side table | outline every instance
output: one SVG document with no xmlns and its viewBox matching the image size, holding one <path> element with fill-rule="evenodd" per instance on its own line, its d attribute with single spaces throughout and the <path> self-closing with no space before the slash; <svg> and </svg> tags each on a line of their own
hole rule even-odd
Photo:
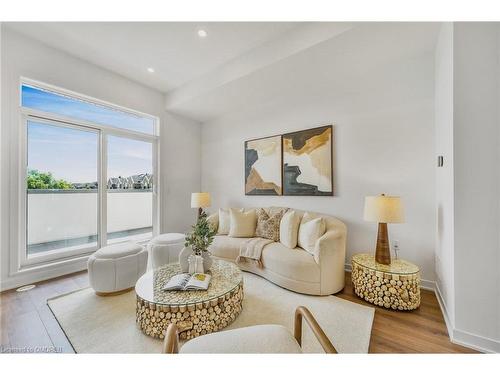
<svg viewBox="0 0 500 375">
<path fill-rule="evenodd" d="M 373 254 L 357 254 L 352 257 L 352 281 L 356 295 L 371 303 L 379 306 L 396 310 L 412 310 L 418 308 L 420 304 L 420 271 L 418 266 L 406 261 L 399 259 L 393 260 L 390 265 L 384 265 L 376 262 Z"/>
</svg>

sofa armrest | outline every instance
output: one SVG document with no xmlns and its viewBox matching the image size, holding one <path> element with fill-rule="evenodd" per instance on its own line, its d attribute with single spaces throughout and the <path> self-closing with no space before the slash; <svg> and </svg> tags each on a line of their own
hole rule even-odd
<svg viewBox="0 0 500 375">
<path fill-rule="evenodd" d="M 345 244 L 345 231 L 339 229 L 337 230 L 330 230 L 326 232 L 317 240 L 315 244 L 314 257 L 315 261 L 320 264 L 323 257 L 330 255 L 327 253 L 338 251 L 342 251 L 342 245 Z"/>
<path fill-rule="evenodd" d="M 345 273 L 346 241 L 346 228 L 337 228 L 328 231 L 321 237 L 317 241 L 315 246 L 314 257 L 316 262 L 320 267 L 321 293 L 322 295 L 335 293 L 343 289 L 345 282 Z"/>
</svg>

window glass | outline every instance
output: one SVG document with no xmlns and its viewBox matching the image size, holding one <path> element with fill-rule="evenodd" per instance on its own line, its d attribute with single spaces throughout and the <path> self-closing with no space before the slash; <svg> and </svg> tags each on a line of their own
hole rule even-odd
<svg viewBox="0 0 500 375">
<path fill-rule="evenodd" d="M 98 155 L 99 133 L 97 132 L 28 120 L 27 167 L 26 185 L 27 191 L 27 258 L 45 254 L 49 252 L 60 252 L 71 250 L 95 248 L 98 242 Z"/>
<path fill-rule="evenodd" d="M 113 243 L 128 240 L 139 241 L 148 239 L 152 236 L 153 178 L 153 143 L 114 136 L 108 136 L 107 154 L 108 158 L 107 169 L 107 227 L 108 231 L 107 235 L 108 243 Z"/>
<path fill-rule="evenodd" d="M 153 135 L 155 132 L 155 122 L 154 118 L 146 116 L 142 116 L 89 102 L 56 93 L 29 85 L 22 84 L 22 106 L 33 109 L 56 114 L 77 119 L 114 127 Z"/>
</svg>

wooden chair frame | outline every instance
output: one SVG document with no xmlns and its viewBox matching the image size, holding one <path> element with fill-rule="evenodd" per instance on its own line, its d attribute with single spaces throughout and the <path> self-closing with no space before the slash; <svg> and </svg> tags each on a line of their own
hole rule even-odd
<svg viewBox="0 0 500 375">
<path fill-rule="evenodd" d="M 321 345 L 325 353 L 333 354 L 337 353 L 337 351 L 320 326 L 310 311 L 305 306 L 298 306 L 295 312 L 294 329 L 294 336 L 299 345 L 302 346 L 302 320 L 304 319 Z M 177 354 L 179 351 L 179 330 L 175 324 L 170 324 L 166 331 L 163 348 L 163 353 L 172 354 Z"/>
</svg>

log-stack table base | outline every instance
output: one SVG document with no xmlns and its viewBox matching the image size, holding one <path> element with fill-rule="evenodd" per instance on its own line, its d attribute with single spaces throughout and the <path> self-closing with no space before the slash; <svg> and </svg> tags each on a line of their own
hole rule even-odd
<svg viewBox="0 0 500 375">
<path fill-rule="evenodd" d="M 418 308 L 420 304 L 420 275 L 419 268 L 415 265 L 411 263 L 400 259 L 392 260 L 391 265 L 385 265 L 375 262 L 374 256 L 370 254 L 355 254 L 352 259 L 352 281 L 354 288 L 355 294 L 369 302 L 379 306 L 396 310 L 412 310 Z"/>
<path fill-rule="evenodd" d="M 171 277 L 181 272 L 179 264 L 169 264 L 147 273 L 140 278 L 136 285 L 137 300 L 136 305 L 136 321 L 139 328 L 146 334 L 154 338 L 163 339 L 168 325 L 174 323 L 179 327 L 181 341 L 223 329 L 236 319 L 242 309 L 243 293 L 243 282 L 242 273 L 236 265 L 222 260 L 214 260 L 210 272 L 212 277 L 208 291 L 163 291 L 162 288 Z"/>
</svg>

